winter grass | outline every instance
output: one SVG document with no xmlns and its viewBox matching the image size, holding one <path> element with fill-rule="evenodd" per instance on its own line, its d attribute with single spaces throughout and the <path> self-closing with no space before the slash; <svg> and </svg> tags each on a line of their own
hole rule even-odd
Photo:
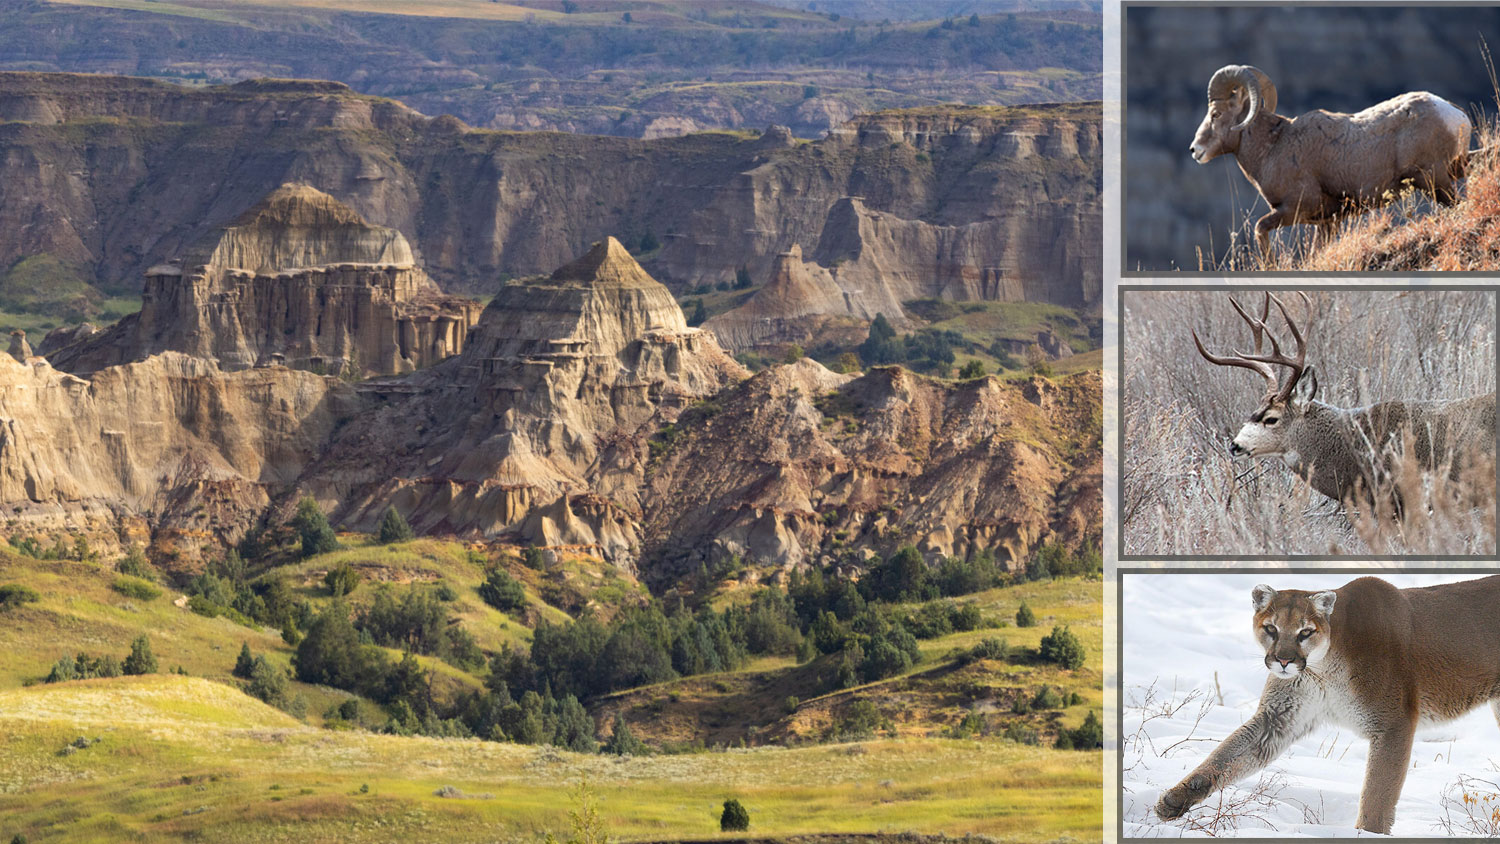
<svg viewBox="0 0 1500 844">
<path fill-rule="evenodd" d="M 1196 329 L 1210 351 L 1249 350 L 1251 334 L 1223 292 L 1126 291 L 1123 295 L 1121 536 L 1125 555 L 1292 554 L 1491 554 L 1495 550 L 1494 463 L 1475 462 L 1455 484 L 1438 472 L 1399 479 L 1405 499 L 1424 501 L 1400 521 L 1387 513 L 1349 511 L 1311 489 L 1278 459 L 1232 459 L 1226 447 L 1263 395 L 1264 381 L 1249 371 L 1210 364 L 1197 354 L 1190 332 Z M 1453 400 L 1495 391 L 1495 299 L 1488 291 L 1361 291 L 1326 289 L 1310 290 L 1311 316 L 1294 292 L 1281 295 L 1308 341 L 1307 361 L 1316 369 L 1320 400 L 1348 409 L 1390 399 Z M 1289 348 L 1291 336 L 1273 307 L 1272 331 Z M 1234 295 L 1258 312 L 1262 292 L 1242 289 Z"/>
</svg>

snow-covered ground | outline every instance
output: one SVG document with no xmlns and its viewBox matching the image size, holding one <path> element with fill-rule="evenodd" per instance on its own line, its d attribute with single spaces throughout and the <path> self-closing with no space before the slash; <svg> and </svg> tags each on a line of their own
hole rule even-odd
<svg viewBox="0 0 1500 844">
<path fill-rule="evenodd" d="M 1123 761 L 1121 809 L 1126 837 L 1239 836 L 1278 838 L 1369 835 L 1354 828 L 1369 743 L 1346 730 L 1326 725 L 1301 741 L 1263 771 L 1213 796 L 1181 819 L 1160 822 L 1151 810 L 1163 790 L 1176 784 L 1254 712 L 1267 675 L 1262 663 L 1263 652 L 1251 636 L 1251 589 L 1259 582 L 1278 588 L 1335 589 L 1358 574 L 1293 574 L 1273 570 L 1252 574 L 1127 574 L 1122 576 L 1122 695 L 1124 711 L 1120 745 Z M 1500 753 L 1500 728 L 1487 706 L 1459 719 L 1418 733 L 1392 833 L 1397 837 L 1497 834 L 1500 817 Z M 1399 587 L 1424 586 L 1481 576 L 1389 573 L 1379 575 Z M 1476 802 L 1465 806 L 1459 786 L 1466 778 Z M 1468 821 L 1469 813 L 1483 820 L 1477 826 Z"/>
</svg>

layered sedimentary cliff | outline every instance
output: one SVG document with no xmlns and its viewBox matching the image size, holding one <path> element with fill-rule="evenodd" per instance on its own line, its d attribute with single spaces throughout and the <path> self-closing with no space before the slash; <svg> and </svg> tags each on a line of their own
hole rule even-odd
<svg viewBox="0 0 1500 844">
<path fill-rule="evenodd" d="M 1025 560 L 1038 542 L 1055 538 L 1074 545 L 1099 537 L 1100 380 L 1097 374 L 1006 384 L 990 377 L 956 384 L 883 368 L 854 379 L 806 361 L 748 377 L 705 330 L 689 328 L 670 293 L 610 237 L 547 277 L 504 285 L 485 310 L 461 353 L 417 372 L 358 383 L 273 365 L 228 373 L 212 360 L 169 351 L 76 378 L 33 356 L 0 356 L 0 503 L 11 515 L 2 528 L 11 535 L 83 532 L 107 546 L 147 541 L 168 564 L 191 569 L 203 548 L 235 541 L 259 518 L 310 492 L 345 527 L 372 531 L 387 506 L 396 505 L 419 531 L 558 546 L 599 554 L 662 582 L 688 567 L 733 555 L 784 566 L 914 543 L 932 556 L 993 550 L 1011 562 Z"/>
<path fill-rule="evenodd" d="M 1040 543 L 1053 538 L 1071 544 L 1097 540 L 1101 515 L 1099 373 L 1011 384 L 989 378 L 955 384 L 919 376 L 899 368 L 879 368 L 859 377 L 835 374 L 806 359 L 798 364 L 770 369 L 714 398 L 712 409 L 683 415 L 672 446 L 647 472 L 645 553 L 657 562 L 658 576 L 694 571 L 699 564 L 728 556 L 785 563 L 836 559 L 868 549 L 886 553 L 912 543 L 930 557 L 992 552 L 1005 564 L 1022 569 Z"/>
<path fill-rule="evenodd" d="M 187 89 L 139 80 L 14 72 L 0 75 L 0 267 L 29 255 L 56 254 L 108 290 L 133 290 L 143 272 L 183 253 L 284 182 L 303 182 L 330 194 L 373 223 L 406 233 L 429 273 L 448 289 L 489 291 L 497 276 L 546 273 L 608 234 L 636 242 L 648 234 L 661 246 L 643 257 L 646 268 L 672 288 L 730 281 L 742 267 L 758 282 L 770 278 L 779 256 L 798 246 L 854 300 L 924 296 L 1022 298 L 1098 313 L 1100 286 L 1101 115 L 1097 103 L 885 112 L 855 118 L 820 141 L 799 144 L 782 130 L 755 137 L 709 134 L 651 140 L 472 130 L 450 117 L 426 118 L 397 103 L 359 95 L 332 83 L 256 82 L 208 89 Z"/>
<path fill-rule="evenodd" d="M 750 378 L 721 351 L 710 334 L 688 327 L 667 290 L 648 276 L 615 239 L 608 239 L 543 281 L 506 285 L 486 310 L 464 354 L 415 377 L 362 384 L 361 391 L 384 406 L 350 424 L 303 481 L 348 526 L 373 530 L 387 505 L 395 504 L 418 529 L 584 548 L 625 564 L 642 558 L 659 579 L 729 555 L 791 565 L 862 547 L 888 551 L 910 541 L 934 556 L 993 550 L 1004 560 L 1020 563 L 1046 538 L 1074 543 L 1098 537 L 1099 383 L 1098 374 L 1009 386 L 990 378 L 955 385 L 888 368 L 856 378 L 834 374 L 809 360 Z"/>
<path fill-rule="evenodd" d="M 362 391 L 382 406 L 349 426 L 305 483 L 348 525 L 372 530 L 388 505 L 395 503 L 417 529 L 490 537 L 523 536 L 542 545 L 581 545 L 627 563 L 639 552 L 639 486 L 648 434 L 689 404 L 712 395 L 747 374 L 702 330 L 688 327 L 671 294 L 640 267 L 617 240 L 608 238 L 546 279 L 505 285 L 486 309 L 463 354 L 415 378 L 363 384 Z"/>
<path fill-rule="evenodd" d="M 56 367 L 81 375 L 169 350 L 213 360 L 228 371 L 283 362 L 291 367 L 354 376 L 394 374 L 429 366 L 460 351 L 480 308 L 473 300 L 444 295 L 419 267 L 405 236 L 393 229 L 368 224 L 347 206 L 306 185 L 282 185 L 236 220 L 172 261 L 146 270 L 142 309 L 104 332 L 90 333 L 49 353 Z"/>
<path fill-rule="evenodd" d="M 10 537 L 59 531 L 89 535 L 95 547 L 109 550 L 130 542 L 151 542 L 159 556 L 194 558 L 201 547 L 220 548 L 238 540 L 273 499 L 291 486 L 357 404 L 353 389 L 335 379 L 279 368 L 227 373 L 205 360 L 169 351 L 143 362 L 105 369 L 85 380 L 55 369 L 39 356 L 24 362 L 0 355 L 0 497 L 5 509 L 4 529 Z"/>
</svg>

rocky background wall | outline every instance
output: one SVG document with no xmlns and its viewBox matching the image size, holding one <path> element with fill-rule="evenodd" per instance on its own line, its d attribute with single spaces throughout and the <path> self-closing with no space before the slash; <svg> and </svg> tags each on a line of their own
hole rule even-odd
<svg viewBox="0 0 1500 844">
<path fill-rule="evenodd" d="M 1101 115 L 1097 104 L 888 112 L 856 118 L 826 139 L 803 144 L 781 129 L 762 136 L 707 134 L 647 141 L 559 134 L 475 131 L 451 117 L 427 118 L 396 102 L 358 95 L 338 83 L 262 81 L 195 90 L 135 79 L 0 73 L 0 267 L 30 255 L 49 254 L 76 266 L 101 288 L 133 295 L 145 269 L 183 251 L 285 182 L 304 182 L 346 203 L 371 223 L 405 232 L 426 271 L 447 291 L 492 292 L 499 278 L 549 272 L 607 235 L 633 242 L 649 234 L 661 245 L 643 257 L 646 268 L 671 288 L 733 280 L 739 267 L 766 279 L 777 256 L 795 244 L 824 260 L 853 260 L 868 252 L 901 284 L 901 295 L 970 295 L 987 290 L 1017 289 L 1027 298 L 1098 313 Z M 835 213 L 848 196 L 859 196 L 860 214 Z"/>
</svg>

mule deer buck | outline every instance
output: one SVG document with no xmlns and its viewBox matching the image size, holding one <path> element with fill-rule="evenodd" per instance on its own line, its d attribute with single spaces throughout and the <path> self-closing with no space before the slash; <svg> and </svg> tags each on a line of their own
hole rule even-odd
<svg viewBox="0 0 1500 844">
<path fill-rule="evenodd" d="M 1267 391 L 1231 443 L 1231 455 L 1255 457 L 1280 456 L 1288 467 L 1318 492 L 1344 505 L 1390 504 L 1398 515 L 1402 512 L 1400 496 L 1391 481 L 1402 460 L 1414 460 L 1422 471 L 1445 471 L 1453 481 L 1485 455 L 1492 461 L 1495 453 L 1495 393 L 1452 401 L 1389 400 L 1361 408 L 1340 408 L 1317 400 L 1318 381 L 1314 368 L 1306 363 L 1307 343 L 1280 299 L 1268 292 L 1258 319 L 1231 296 L 1230 303 L 1252 331 L 1254 352 L 1219 356 L 1208 352 L 1194 330 L 1193 338 L 1200 355 L 1213 364 L 1248 369 L 1265 378 Z M 1266 324 L 1274 301 L 1297 347 L 1294 355 L 1285 354 Z M 1262 341 L 1269 340 L 1271 351 L 1265 354 Z M 1310 310 L 1307 294 L 1299 294 Z"/>
</svg>

